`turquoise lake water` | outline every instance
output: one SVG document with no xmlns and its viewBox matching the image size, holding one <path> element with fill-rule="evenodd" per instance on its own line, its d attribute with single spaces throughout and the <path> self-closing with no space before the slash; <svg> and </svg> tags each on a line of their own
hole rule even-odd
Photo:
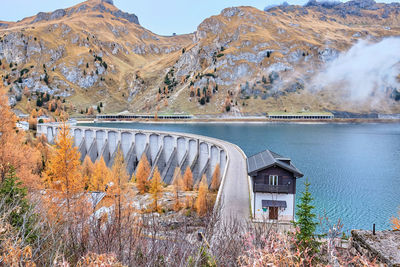
<svg viewBox="0 0 400 267">
<path fill-rule="evenodd" d="M 390 218 L 396 214 L 400 206 L 400 124 L 332 124 L 250 123 L 198 123 L 157 124 L 143 123 L 97 123 L 95 124 L 79 124 L 93 126 L 183 132 L 198 134 L 222 139 L 239 145 L 248 156 L 267 149 L 291 158 L 298 169 L 306 175 L 298 181 L 297 190 L 297 200 L 304 189 L 303 181 L 307 178 L 311 184 L 311 190 L 314 200 L 316 214 L 322 216 L 325 212 L 333 223 L 340 218 L 346 231 L 353 229 L 372 229 L 372 223 L 376 224 L 377 229 L 390 229 Z"/>
</svg>

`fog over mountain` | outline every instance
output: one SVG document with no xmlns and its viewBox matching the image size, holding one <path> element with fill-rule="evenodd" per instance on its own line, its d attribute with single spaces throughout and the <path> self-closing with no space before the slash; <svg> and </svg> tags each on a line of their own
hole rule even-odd
<svg viewBox="0 0 400 267">
<path fill-rule="evenodd" d="M 357 43 L 350 49 L 346 52 L 341 53 L 338 57 L 331 62 L 327 64 L 326 70 L 317 75 L 313 81 L 314 88 L 322 88 L 334 85 L 339 85 L 344 89 L 349 91 L 353 100 L 362 100 L 377 92 L 384 93 L 400 88 L 397 78 L 399 71 L 400 54 L 398 52 L 400 49 L 400 38 L 393 38 L 387 38 L 377 43 L 371 43 L 366 40 L 362 40 Z"/>
</svg>

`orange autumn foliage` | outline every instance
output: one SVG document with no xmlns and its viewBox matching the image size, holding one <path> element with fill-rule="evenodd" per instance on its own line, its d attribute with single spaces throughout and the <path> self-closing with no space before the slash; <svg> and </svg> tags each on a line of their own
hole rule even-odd
<svg viewBox="0 0 400 267">
<path fill-rule="evenodd" d="M 136 182 L 137 190 L 138 188 L 140 194 L 145 194 L 148 190 L 148 179 L 150 175 L 151 169 L 151 168 L 146 155 L 144 154 L 143 154 L 137 168 L 136 175 Z"/>
<path fill-rule="evenodd" d="M 94 171 L 94 165 L 92 161 L 89 156 L 86 156 L 82 165 L 82 175 L 85 186 L 86 189 L 88 186 Z"/>
<path fill-rule="evenodd" d="M 212 177 L 210 189 L 215 192 L 216 191 L 218 191 L 220 184 L 220 166 L 218 163 L 215 167 Z"/>
<path fill-rule="evenodd" d="M 202 217 L 206 215 L 208 209 L 207 205 L 208 187 L 207 179 L 205 175 L 203 175 L 202 179 L 199 185 L 199 189 L 198 196 L 195 203 L 195 207 L 197 212 L 200 217 Z"/>
<path fill-rule="evenodd" d="M 8 98 L 5 92 L 5 88 L 0 83 L 0 161 L 0 179 L 3 180 L 5 175 L 9 171 L 11 166 L 15 168 L 18 176 L 24 184 L 24 185 L 30 189 L 35 189 L 40 188 L 40 180 L 39 175 L 42 165 L 40 152 L 34 147 L 26 143 L 26 137 L 24 131 L 17 131 L 16 126 L 17 119 L 8 104 Z"/>
<path fill-rule="evenodd" d="M 158 167 L 156 167 L 152 178 L 150 184 L 150 190 L 149 192 L 151 193 L 153 201 L 153 210 L 155 211 L 159 211 L 158 201 L 162 193 L 163 189 L 161 176 L 158 170 Z"/>
<path fill-rule="evenodd" d="M 114 163 L 111 170 L 111 178 L 112 184 L 107 191 L 111 194 L 117 195 L 119 196 L 125 193 L 128 188 L 129 176 L 127 172 L 126 166 L 123 155 L 121 149 L 118 149 L 114 160 Z"/>
<path fill-rule="evenodd" d="M 174 172 L 174 179 L 172 185 L 173 183 L 174 191 L 174 210 L 177 211 L 181 209 L 182 205 L 179 196 L 181 189 L 182 191 L 183 185 L 183 179 L 180 168 L 178 167 L 177 166 Z"/>
<path fill-rule="evenodd" d="M 100 160 L 96 161 L 94 165 L 94 169 L 91 177 L 90 177 L 88 190 L 91 191 L 95 191 L 99 192 L 104 191 L 106 190 L 106 186 L 111 182 L 111 173 L 107 166 L 106 165 L 104 160 L 101 156 Z"/>
<path fill-rule="evenodd" d="M 183 188 L 185 191 L 189 191 L 193 190 L 193 175 L 191 170 L 190 167 L 187 167 L 184 174 L 183 179 Z"/>
<path fill-rule="evenodd" d="M 73 139 L 70 134 L 70 130 L 67 124 L 64 122 L 59 130 L 55 143 L 54 150 L 50 156 L 44 175 L 44 181 L 47 187 L 58 191 L 64 193 L 65 197 L 68 198 L 75 194 L 84 191 L 84 182 L 82 178 L 82 170 L 80 160 L 80 154 L 77 148 L 73 144 Z"/>
<path fill-rule="evenodd" d="M 398 218 L 394 217 L 391 220 L 392 225 L 392 229 L 395 230 L 400 231 L 400 210 L 398 213 Z"/>
</svg>

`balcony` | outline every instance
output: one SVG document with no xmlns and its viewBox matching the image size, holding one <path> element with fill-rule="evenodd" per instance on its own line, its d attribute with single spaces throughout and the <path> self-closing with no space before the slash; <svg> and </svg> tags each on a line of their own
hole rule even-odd
<svg viewBox="0 0 400 267">
<path fill-rule="evenodd" d="M 289 185 L 276 185 L 258 184 L 254 184 L 253 192 L 272 193 L 289 193 Z"/>
</svg>

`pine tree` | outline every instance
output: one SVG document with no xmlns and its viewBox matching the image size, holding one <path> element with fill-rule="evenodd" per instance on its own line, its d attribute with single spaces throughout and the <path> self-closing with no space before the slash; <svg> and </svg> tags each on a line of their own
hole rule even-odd
<svg viewBox="0 0 400 267">
<path fill-rule="evenodd" d="M 318 249 L 318 243 L 315 239 L 314 233 L 316 229 L 318 223 L 313 220 L 317 217 L 313 212 L 314 206 L 310 203 L 312 203 L 313 199 L 309 190 L 310 183 L 307 180 L 305 183 L 305 190 L 302 194 L 301 199 L 300 197 L 300 202 L 297 206 L 298 209 L 297 214 L 298 220 L 292 223 L 298 230 L 296 233 L 296 241 L 298 246 L 304 251 L 308 253 L 315 253 Z"/>
<path fill-rule="evenodd" d="M 215 167 L 212 177 L 211 184 L 211 190 L 215 192 L 216 191 L 218 191 L 220 184 L 220 166 L 218 163 Z"/>
<path fill-rule="evenodd" d="M 183 187 L 185 191 L 191 191 L 193 188 L 193 175 L 191 170 L 189 166 L 188 166 L 185 171 L 183 179 Z"/>
<path fill-rule="evenodd" d="M 161 176 L 158 170 L 158 167 L 156 167 L 152 178 L 151 180 L 150 191 L 151 194 L 153 199 L 153 209 L 154 211 L 158 211 L 159 210 L 158 201 L 163 190 L 163 188 L 161 180 Z"/>
<path fill-rule="evenodd" d="M 32 214 L 32 207 L 29 203 L 27 199 L 27 190 L 17 176 L 14 167 L 10 166 L 9 172 L 7 174 L 4 180 L 0 185 L 0 198 L 4 204 L 0 209 L 4 209 L 4 212 L 0 212 L 3 214 L 9 214 L 7 219 L 11 226 L 15 227 L 27 240 L 30 244 L 37 237 L 35 231 L 33 230 L 33 226 L 36 219 Z"/>
<path fill-rule="evenodd" d="M 136 185 L 138 189 L 140 194 L 145 194 L 143 193 L 148 192 L 148 179 L 150 175 L 151 169 L 151 168 L 146 155 L 144 154 L 143 154 L 137 168 L 136 175 Z"/>
<path fill-rule="evenodd" d="M 205 216 L 207 213 L 208 208 L 207 206 L 208 186 L 206 174 L 205 176 L 204 174 L 199 185 L 199 189 L 198 196 L 195 203 L 195 207 L 198 214 L 201 217 Z"/>
</svg>

